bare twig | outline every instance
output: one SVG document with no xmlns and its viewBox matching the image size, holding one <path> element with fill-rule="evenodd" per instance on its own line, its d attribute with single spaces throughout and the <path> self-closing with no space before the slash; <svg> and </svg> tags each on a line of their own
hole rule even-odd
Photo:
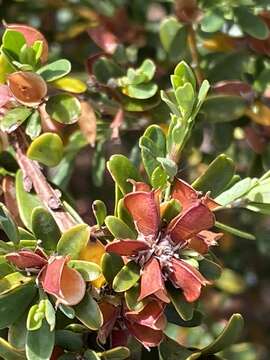
<svg viewBox="0 0 270 360">
<path fill-rule="evenodd" d="M 62 205 L 60 198 L 60 192 L 53 189 L 42 172 L 40 167 L 37 162 L 29 159 L 25 154 L 27 142 L 23 133 L 19 128 L 16 132 L 12 133 L 12 137 L 11 140 L 15 150 L 18 163 L 23 173 L 24 179 L 24 184 L 25 190 L 29 192 L 33 186 L 36 193 L 40 199 L 53 216 L 59 227 L 61 231 L 65 231 L 76 224 L 72 218 L 65 210 Z"/>
<path fill-rule="evenodd" d="M 198 51 L 197 46 L 196 38 L 196 34 L 195 32 L 192 24 L 191 23 L 188 27 L 188 37 L 189 47 L 192 59 L 192 63 L 197 80 L 198 84 L 201 85 L 201 84 L 204 79 L 204 78 L 200 65 L 200 60 Z"/>
</svg>

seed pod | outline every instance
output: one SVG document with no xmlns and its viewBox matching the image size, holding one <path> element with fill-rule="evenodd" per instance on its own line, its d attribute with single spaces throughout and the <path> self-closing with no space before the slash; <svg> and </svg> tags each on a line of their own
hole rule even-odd
<svg viewBox="0 0 270 360">
<path fill-rule="evenodd" d="M 19 72 L 12 73 L 8 77 L 8 85 L 10 90 L 17 101 L 24 105 L 29 106 L 35 106 L 39 105 L 47 93 L 47 84 L 40 75 L 30 72 L 17 71 Z"/>
</svg>

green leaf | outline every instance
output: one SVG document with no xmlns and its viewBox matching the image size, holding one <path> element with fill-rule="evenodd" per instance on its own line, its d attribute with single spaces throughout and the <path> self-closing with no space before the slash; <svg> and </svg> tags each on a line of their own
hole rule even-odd
<svg viewBox="0 0 270 360">
<path fill-rule="evenodd" d="M 53 82 L 52 85 L 58 89 L 59 89 L 63 91 L 70 92 L 75 94 L 79 94 L 84 93 L 87 89 L 87 85 L 82 81 L 78 79 L 68 76 L 67 76 Z"/>
<path fill-rule="evenodd" d="M 193 182 L 192 186 L 197 190 L 202 191 L 206 193 L 207 191 L 211 191 L 211 197 L 215 197 L 221 193 L 226 187 L 231 180 L 233 176 L 235 171 L 235 167 L 233 161 L 228 157 L 224 154 L 220 154 L 213 162 L 212 161 L 206 171 L 198 178 Z"/>
<path fill-rule="evenodd" d="M 266 204 L 260 203 L 250 202 L 245 206 L 248 210 L 260 213 L 266 215 L 270 215 L 270 204 Z"/>
<path fill-rule="evenodd" d="M 18 319 L 17 321 L 12 324 L 9 328 L 8 333 L 8 340 L 11 346 L 15 347 L 17 349 L 24 351 L 25 347 L 27 330 L 26 327 L 26 320 L 28 314 L 26 310 Z M 0 351 L 0 357 L 1 355 L 1 349 Z"/>
<path fill-rule="evenodd" d="M 5 276 L 14 272 L 14 268 L 9 264 L 4 255 L 0 255 L 0 276 L 1 278 Z"/>
<path fill-rule="evenodd" d="M 196 79 L 194 74 L 192 70 L 188 64 L 184 61 L 182 61 L 175 67 L 174 74 L 173 76 L 172 74 L 172 84 L 175 91 L 179 86 L 183 86 L 187 83 L 191 83 L 192 86 L 195 91 L 196 87 Z"/>
<path fill-rule="evenodd" d="M 147 299 L 141 300 L 143 301 L 138 301 L 138 298 L 140 294 L 140 286 L 137 282 L 135 285 L 125 292 L 125 294 L 124 294 L 127 307 L 130 309 L 128 310 L 140 312 L 146 305 L 147 303 Z"/>
<path fill-rule="evenodd" d="M 104 352 L 98 354 L 101 358 L 103 360 L 124 360 L 130 357 L 130 351 L 127 347 L 119 346 L 112 349 L 104 351 Z"/>
<path fill-rule="evenodd" d="M 56 345 L 63 349 L 74 352 L 79 352 L 83 349 L 84 345 L 83 338 L 83 334 L 72 332 L 74 331 L 66 330 L 57 330 L 55 336 L 55 345 Z"/>
<path fill-rule="evenodd" d="M 47 322 L 43 320 L 42 326 L 37 330 L 27 332 L 26 345 L 26 355 L 28 360 L 49 360 L 53 351 L 55 339 L 55 333 L 51 331 Z"/>
<path fill-rule="evenodd" d="M 89 350 L 86 350 L 84 354 L 84 358 L 87 360 L 100 360 L 101 358 L 97 355 L 95 351 L 91 350 L 87 349 Z"/>
<path fill-rule="evenodd" d="M 221 266 L 210 259 L 205 258 L 199 262 L 199 267 L 200 271 L 202 274 L 206 279 L 215 281 L 216 280 L 221 276 L 222 270 Z"/>
<path fill-rule="evenodd" d="M 49 300 L 47 299 L 45 299 L 45 317 L 50 327 L 50 331 L 53 331 L 55 329 L 56 319 L 56 315 L 55 310 L 53 306 Z"/>
<path fill-rule="evenodd" d="M 169 52 L 174 39 L 178 31 L 181 27 L 180 23 L 178 22 L 176 18 L 172 17 L 168 17 L 170 18 L 165 18 L 162 22 L 160 26 L 160 31 L 159 36 L 160 34 L 160 40 L 163 47 L 167 52 Z"/>
<path fill-rule="evenodd" d="M 201 113 L 203 114 L 206 121 L 211 123 L 228 122 L 235 120 L 239 118 L 244 115 L 247 105 L 246 100 L 239 96 L 225 95 L 210 95 L 205 101 L 201 109 Z"/>
<path fill-rule="evenodd" d="M 113 284 L 113 289 L 117 292 L 122 292 L 128 290 L 136 284 L 140 277 L 140 268 L 135 262 L 131 261 L 129 261 L 117 274 L 114 279 Z"/>
<path fill-rule="evenodd" d="M 100 229 L 104 222 L 104 221 L 107 215 L 107 210 L 106 206 L 104 202 L 100 200 L 95 200 L 92 205 L 92 209 L 98 225 Z"/>
<path fill-rule="evenodd" d="M 160 102 L 160 98 L 158 94 L 155 95 L 148 99 L 137 99 L 126 96 L 122 96 L 122 102 L 124 110 L 131 112 L 141 112 L 148 111 L 158 106 Z"/>
<path fill-rule="evenodd" d="M 33 68 L 35 67 L 36 63 L 36 54 L 34 50 L 30 47 L 29 47 L 25 44 L 24 44 L 21 49 L 19 55 L 19 60 L 21 64 L 26 65 L 24 64 L 29 65 Z M 33 69 L 28 69 L 31 70 Z"/>
<path fill-rule="evenodd" d="M 101 266 L 103 275 L 108 283 L 111 284 L 117 274 L 122 268 L 124 265 L 124 261 L 123 263 L 122 257 L 114 253 L 104 253 L 101 260 Z"/>
<path fill-rule="evenodd" d="M 9 360 L 24 360 L 26 359 L 24 351 L 18 349 L 10 345 L 7 341 L 2 338 L 0 338 L 0 354 L 1 358 Z"/>
<path fill-rule="evenodd" d="M 136 233 L 132 230 L 120 219 L 114 216 L 107 216 L 105 220 L 105 223 L 107 227 L 114 237 L 118 239 L 136 239 L 137 237 Z"/>
<path fill-rule="evenodd" d="M 177 165 L 174 161 L 168 158 L 166 158 L 158 157 L 157 160 L 161 165 L 171 179 L 172 178 L 176 176 L 178 170 Z"/>
<path fill-rule="evenodd" d="M 86 247 L 90 237 L 90 229 L 88 225 L 84 224 L 79 224 L 69 229 L 65 232 L 64 232 L 59 241 L 57 245 L 57 253 L 60 255 L 70 255 L 72 259 L 76 259 L 78 258 L 81 251 Z"/>
<path fill-rule="evenodd" d="M 167 179 L 168 176 L 166 172 L 161 165 L 157 167 L 156 167 L 151 176 L 151 183 L 152 187 L 156 189 L 164 187 L 166 185 Z"/>
<path fill-rule="evenodd" d="M 132 191 L 132 184 L 127 180 L 131 179 L 136 181 L 140 181 L 141 179 L 139 174 L 137 170 L 133 164 L 131 163 L 129 159 L 122 155 L 113 155 L 107 163 L 107 166 L 110 173 L 112 177 L 119 187 L 122 193 L 124 194 L 128 193 Z"/>
<path fill-rule="evenodd" d="M 77 260 L 72 260 L 68 262 L 68 266 L 77 270 L 82 276 L 85 281 L 93 281 L 97 279 L 101 274 L 101 269 L 98 265 L 94 263 L 89 261 Z"/>
<path fill-rule="evenodd" d="M 258 203 L 266 203 L 270 204 L 270 180 L 268 179 L 266 179 L 266 180 L 258 182 L 257 186 L 254 186 L 244 197 L 250 201 Z"/>
<path fill-rule="evenodd" d="M 67 124 L 72 124 L 76 122 L 81 114 L 81 108 L 79 100 L 74 96 L 67 94 L 58 94 L 50 97 L 46 104 L 46 112 L 50 115 L 52 119 L 60 123 Z"/>
<path fill-rule="evenodd" d="M 225 22 L 225 20 L 222 12 L 219 11 L 219 9 L 213 9 L 213 10 L 206 13 L 200 23 L 201 27 L 202 30 L 206 32 L 215 32 L 221 29 L 223 25 Z"/>
<path fill-rule="evenodd" d="M 223 231 L 230 233 L 239 237 L 242 238 L 249 240 L 256 240 L 256 238 L 255 236 L 251 234 L 238 229 L 232 227 L 216 221 L 214 226 Z"/>
<path fill-rule="evenodd" d="M 41 120 L 39 112 L 36 109 L 30 116 L 27 122 L 27 124 L 25 130 L 26 134 L 33 140 L 39 136 L 42 130 L 41 124 Z"/>
<path fill-rule="evenodd" d="M 225 206 L 242 197 L 246 194 L 252 185 L 252 183 L 253 183 L 251 178 L 246 178 L 242 180 L 241 180 L 235 184 L 230 188 L 224 192 L 219 195 L 219 196 L 215 198 L 215 201 L 221 205 Z"/>
<path fill-rule="evenodd" d="M 187 360 L 187 359 L 192 353 L 193 352 L 180 345 L 176 342 L 168 338 L 165 338 L 159 346 L 159 360 Z"/>
<path fill-rule="evenodd" d="M 0 279 L 0 295 L 4 295 L 17 288 L 32 281 L 32 277 L 22 275 L 22 274 L 18 272 L 14 272 L 5 276 Z"/>
<path fill-rule="evenodd" d="M 196 110 L 198 111 L 200 108 L 202 104 L 205 100 L 207 96 L 208 92 L 210 88 L 210 85 L 208 81 L 206 80 L 204 80 L 201 85 L 199 90 L 198 97 L 198 102 Z"/>
<path fill-rule="evenodd" d="M 155 63 L 151 60 L 149 59 L 145 59 L 141 65 L 137 70 L 139 72 L 143 74 L 145 79 L 145 82 L 151 81 L 153 79 L 156 69 Z"/>
<path fill-rule="evenodd" d="M 244 326 L 244 322 L 243 317 L 239 314 L 234 314 L 230 319 L 225 327 L 222 332 L 214 342 L 210 344 L 206 347 L 201 350 L 200 349 L 200 353 L 204 355 L 213 354 L 217 353 L 231 345 L 235 343 L 241 334 L 242 331 Z"/>
<path fill-rule="evenodd" d="M 235 8 L 234 13 L 238 22 L 238 23 L 243 31 L 255 38 L 262 40 L 267 39 L 268 35 L 269 37 L 269 32 L 268 28 L 266 24 L 260 17 L 255 15 L 248 10 L 245 6 L 243 6 Z"/>
<path fill-rule="evenodd" d="M 195 93 L 193 87 L 191 83 L 186 83 L 182 86 L 180 86 L 175 90 L 175 94 L 176 98 L 178 104 L 183 118 L 187 118 L 191 115 L 195 101 Z"/>
<path fill-rule="evenodd" d="M 40 329 L 42 325 L 43 320 L 45 317 L 45 305 L 43 300 L 38 304 L 36 304 L 31 307 L 28 313 L 26 327 L 28 331 L 34 331 Z"/>
<path fill-rule="evenodd" d="M 5 233 L 9 239 L 11 241 L 15 244 L 17 244 L 19 241 L 19 233 L 18 229 L 7 208 L 6 208 L 4 204 L 0 203 L 0 227 Z"/>
<path fill-rule="evenodd" d="M 0 296 L 0 330 L 12 324 L 18 320 L 26 310 L 36 294 L 37 290 L 33 282 L 30 282 L 11 291 L 6 294 Z"/>
<path fill-rule="evenodd" d="M 44 66 L 37 71 L 37 73 L 41 75 L 45 81 L 50 82 L 54 81 L 63 77 L 68 74 L 71 70 L 71 64 L 68 60 L 64 59 L 60 59 L 53 62 Z"/>
<path fill-rule="evenodd" d="M 156 125 L 150 125 L 145 131 L 142 137 L 140 138 L 139 145 L 141 149 L 141 154 L 144 166 L 148 176 L 151 179 L 153 171 L 160 165 L 156 158 L 159 157 L 166 157 L 166 137 L 164 133 L 160 127 Z"/>
<path fill-rule="evenodd" d="M 61 237 L 61 233 L 59 229 L 57 224 L 52 216 L 49 211 L 42 207 L 36 207 L 32 212 L 31 218 L 32 220 L 32 229 L 34 234 L 36 238 L 42 241 L 42 247 L 47 250 L 55 250 L 57 243 Z"/>
<path fill-rule="evenodd" d="M 2 39 L 2 45 L 4 49 L 11 53 L 14 57 L 18 59 L 20 52 L 21 48 L 25 45 L 26 41 L 22 33 L 14 30 L 8 29 L 4 32 Z"/>
<path fill-rule="evenodd" d="M 20 217 L 26 227 L 30 230 L 32 229 L 32 222 L 31 215 L 34 208 L 39 207 L 43 205 L 42 203 L 37 196 L 31 192 L 26 192 L 24 188 L 23 181 L 23 174 L 21 170 L 19 170 L 16 175 L 16 198 L 19 211 Z"/>
<path fill-rule="evenodd" d="M 59 304 L 59 309 L 66 317 L 70 319 L 74 319 L 76 315 L 74 310 L 73 307 L 62 304 Z"/>
<path fill-rule="evenodd" d="M 175 199 L 172 199 L 167 202 L 164 210 L 162 215 L 162 219 L 166 221 L 167 224 L 169 224 L 171 220 L 179 214 L 182 209 L 182 207 L 179 201 Z"/>
<path fill-rule="evenodd" d="M 27 155 L 30 159 L 38 161 L 44 165 L 52 167 L 58 165 L 61 160 L 63 156 L 64 150 L 63 142 L 59 135 L 52 133 L 43 133 L 31 143 L 27 151 Z"/>
<path fill-rule="evenodd" d="M 133 85 L 129 85 L 121 90 L 126 95 L 132 98 L 139 99 L 147 99 L 152 97 L 157 93 L 158 87 L 156 84 L 152 83 L 142 83 L 144 84 Z"/>
<path fill-rule="evenodd" d="M 12 109 L 6 112 L 0 123 L 0 127 L 3 132 L 11 133 L 15 130 L 31 115 L 32 111 L 31 109 L 26 107 L 21 106 Z"/>
<path fill-rule="evenodd" d="M 123 69 L 119 66 L 112 60 L 105 57 L 100 57 L 93 65 L 93 73 L 96 77 L 98 81 L 104 84 L 107 84 L 110 79 L 116 78 L 120 77 L 124 75 L 124 73 Z"/>
<path fill-rule="evenodd" d="M 175 309 L 182 319 L 185 321 L 191 320 L 193 316 L 194 308 L 193 304 L 186 301 L 184 297 L 181 292 L 177 289 L 171 286 L 168 289 L 168 293 L 171 301 Z"/>
<path fill-rule="evenodd" d="M 74 307 L 76 315 L 77 318 L 86 326 L 90 329 L 93 330 L 98 330 L 102 325 L 103 321 L 103 317 L 101 312 L 96 302 L 93 298 L 89 293 L 86 293 L 85 297 L 84 298 L 79 304 Z"/>
</svg>

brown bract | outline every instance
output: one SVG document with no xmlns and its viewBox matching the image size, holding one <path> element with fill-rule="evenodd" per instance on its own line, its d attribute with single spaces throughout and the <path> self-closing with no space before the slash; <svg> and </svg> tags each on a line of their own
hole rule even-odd
<svg viewBox="0 0 270 360">
<path fill-rule="evenodd" d="M 32 107 L 39 105 L 47 94 L 47 85 L 43 78 L 39 75 L 32 72 L 27 72 L 19 71 L 14 73 L 13 73 L 8 76 L 8 85 L 11 92 L 18 102 L 24 105 Z"/>
</svg>

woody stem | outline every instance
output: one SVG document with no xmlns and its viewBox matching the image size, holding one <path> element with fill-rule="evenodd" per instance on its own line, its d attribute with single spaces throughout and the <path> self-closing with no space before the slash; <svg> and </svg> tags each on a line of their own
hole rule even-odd
<svg viewBox="0 0 270 360">
<path fill-rule="evenodd" d="M 197 47 L 196 34 L 192 24 L 191 23 L 188 27 L 188 39 L 189 47 L 191 55 L 194 70 L 197 80 L 197 81 L 200 86 L 204 79 L 204 76 L 201 69 L 200 64 L 200 59 Z"/>
<path fill-rule="evenodd" d="M 72 226 L 76 225 L 76 223 L 63 207 L 60 199 L 60 195 L 58 191 L 53 189 L 42 172 L 40 167 L 36 161 L 31 160 L 27 157 L 25 153 L 27 148 L 27 141 L 22 131 L 19 128 L 17 131 L 11 134 L 11 142 L 16 152 L 17 161 L 23 173 L 24 187 L 27 192 L 30 192 L 32 185 L 37 195 L 40 199 L 44 205 L 50 212 L 54 218 L 60 229 L 63 232 L 67 230 Z"/>
</svg>

